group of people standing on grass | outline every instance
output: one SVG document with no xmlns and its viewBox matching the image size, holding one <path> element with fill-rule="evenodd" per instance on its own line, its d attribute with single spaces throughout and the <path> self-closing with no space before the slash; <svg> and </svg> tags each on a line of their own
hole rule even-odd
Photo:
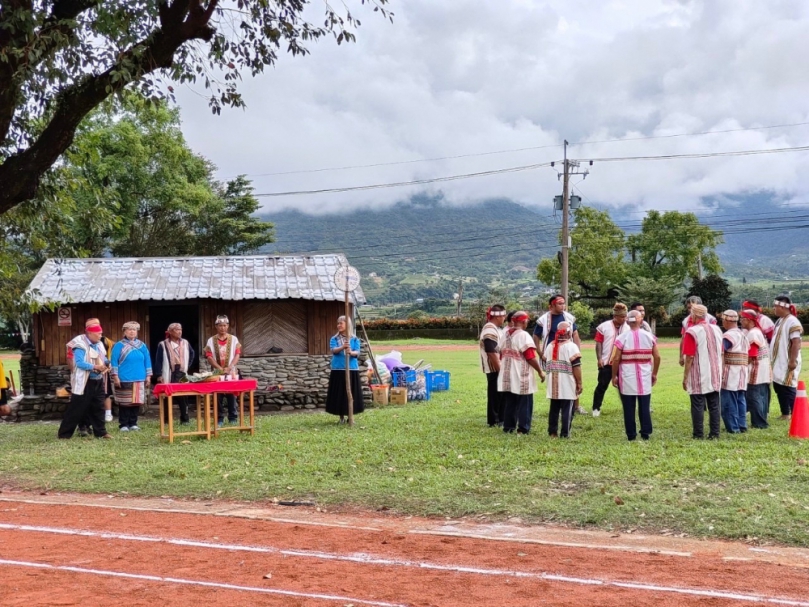
<svg viewBox="0 0 809 607">
<path fill-rule="evenodd" d="M 197 355 L 188 341 L 182 338 L 182 327 L 180 323 L 171 323 L 165 332 L 165 339 L 158 344 L 154 366 L 147 346 L 138 337 L 140 326 L 135 320 L 125 323 L 122 328 L 123 338 L 114 344 L 103 336 L 103 329 L 98 318 L 86 320 L 84 334 L 77 336 L 67 344 L 67 357 L 70 374 L 71 397 L 58 432 L 58 438 L 70 439 L 78 428 L 80 437 L 91 434 L 97 438 L 111 439 L 105 424 L 112 421 L 111 398 L 115 399 L 118 409 L 119 432 L 139 432 L 138 420 L 140 407 L 148 401 L 148 393 L 153 375 L 158 383 L 176 383 L 185 376 Z M 238 375 L 237 366 L 241 352 L 239 340 L 228 332 L 229 322 L 226 316 L 218 316 L 215 325 L 218 333 L 207 341 L 204 353 L 211 367 L 232 378 Z M 219 425 L 223 423 L 226 411 L 230 421 L 235 422 L 237 418 L 235 398 L 231 395 L 222 395 L 222 404 L 219 408 Z M 180 424 L 189 424 L 187 397 L 176 398 L 180 411 Z"/>
<path fill-rule="evenodd" d="M 681 325 L 680 364 L 683 368 L 683 388 L 690 396 L 693 438 L 704 439 L 704 416 L 707 409 L 709 420 L 709 440 L 718 438 L 722 419 L 729 433 L 747 432 L 747 412 L 754 428 L 768 428 L 771 383 L 781 406 L 781 419 L 788 419 L 794 406 L 801 363 L 801 326 L 794 306 L 786 295 L 775 298 L 776 323 L 766 316 L 756 301 L 744 301 L 741 312 L 729 309 L 722 314 L 723 333 L 698 296 L 691 296 L 686 302 L 688 314 Z M 533 395 L 538 391 L 537 378 L 546 384 L 546 395 L 549 400 L 548 434 L 553 437 L 569 438 L 575 414 L 587 414 L 579 402 L 582 386 L 580 339 L 575 317 L 566 310 L 566 300 L 557 294 L 549 299 L 549 310 L 538 318 L 532 336 L 526 331 L 530 317 L 525 311 L 507 312 L 501 304 L 490 307 L 480 337 L 481 367 L 487 378 L 487 420 L 489 427 L 501 427 L 505 433 L 529 434 L 533 417 Z M 649 439 L 653 432 L 651 397 L 661 362 L 657 341 L 645 319 L 643 303 L 624 304 L 619 302 L 612 308 L 612 318 L 596 327 L 595 349 L 598 372 L 592 407 L 592 416 L 599 418 L 604 398 L 611 384 L 619 391 L 627 439 Z"/>
</svg>

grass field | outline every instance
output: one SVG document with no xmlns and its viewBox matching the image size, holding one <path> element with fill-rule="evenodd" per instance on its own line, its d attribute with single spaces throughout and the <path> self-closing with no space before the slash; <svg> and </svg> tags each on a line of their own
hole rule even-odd
<svg viewBox="0 0 809 607">
<path fill-rule="evenodd" d="M 116 436 L 114 441 L 83 439 L 57 441 L 54 423 L 0 425 L 0 480 L 15 486 L 35 489 L 253 500 L 280 498 L 314 499 L 322 506 L 357 506 L 413 514 L 480 517 L 493 520 L 519 516 L 525 522 L 555 522 L 620 530 L 654 530 L 658 532 L 782 542 L 795 545 L 809 545 L 809 443 L 788 440 L 786 423 L 778 420 L 778 403 L 771 408 L 771 429 L 738 435 L 723 434 L 718 442 L 692 441 L 688 400 L 682 389 L 676 349 L 666 348 L 660 381 L 653 396 L 655 430 L 651 442 L 626 441 L 617 395 L 610 390 L 600 418 L 576 417 L 571 440 L 551 440 L 546 433 L 548 405 L 542 391 L 535 399 L 534 430 L 527 436 L 506 435 L 485 425 L 485 382 L 474 351 L 405 352 L 406 362 L 422 358 L 452 372 L 452 390 L 434 395 L 432 401 L 367 410 L 353 429 L 336 425 L 334 418 L 321 413 L 260 416 L 256 437 L 226 435 L 216 440 L 158 444 L 156 422 L 145 422 L 142 433 Z M 595 378 L 594 353 L 586 350 L 584 406 L 589 405 Z"/>
</svg>

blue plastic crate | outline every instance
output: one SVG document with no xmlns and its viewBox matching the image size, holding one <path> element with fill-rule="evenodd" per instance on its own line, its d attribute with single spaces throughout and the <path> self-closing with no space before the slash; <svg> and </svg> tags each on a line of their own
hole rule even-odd
<svg viewBox="0 0 809 607">
<path fill-rule="evenodd" d="M 430 379 L 424 371 L 407 370 L 409 371 L 394 371 L 392 375 L 394 387 L 406 387 L 408 401 L 425 400 L 430 400 L 431 390 Z"/>
<path fill-rule="evenodd" d="M 450 389 L 450 372 L 442 370 L 437 370 L 430 373 L 430 384 L 431 391 L 446 391 Z"/>
</svg>

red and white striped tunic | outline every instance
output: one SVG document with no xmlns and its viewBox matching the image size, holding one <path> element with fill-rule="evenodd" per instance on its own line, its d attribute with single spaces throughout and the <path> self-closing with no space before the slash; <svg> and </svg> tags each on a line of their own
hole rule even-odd
<svg viewBox="0 0 809 607">
<path fill-rule="evenodd" d="M 618 372 L 619 392 L 624 395 L 647 395 L 652 393 L 653 350 L 657 339 L 652 333 L 642 329 L 635 329 L 622 334 L 615 340 L 615 349 L 621 352 L 621 358 Z"/>
<path fill-rule="evenodd" d="M 613 320 L 609 320 L 598 325 L 595 336 L 595 341 L 602 344 L 602 350 L 600 362 L 604 365 L 609 365 L 611 358 L 614 345 L 617 337 L 626 333 L 630 330 L 627 322 L 617 328 Z"/>
<path fill-rule="evenodd" d="M 686 389 L 689 394 L 707 394 L 721 390 L 722 383 L 722 332 L 717 325 L 700 322 L 687 329 L 686 336 L 691 336 L 695 342 L 694 358 L 689 374 L 686 380 Z"/>
<path fill-rule="evenodd" d="M 749 362 L 748 385 L 768 384 L 772 383 L 772 372 L 768 342 L 764 334 L 758 327 L 755 327 L 747 332 L 747 336 L 750 347 L 749 357 L 753 362 Z M 755 355 L 751 350 L 756 349 Z"/>
<path fill-rule="evenodd" d="M 746 391 L 748 382 L 748 375 L 749 371 L 748 364 L 749 341 L 743 332 L 738 328 L 734 328 L 726 331 L 723 336 L 723 340 L 727 340 L 731 347 L 724 351 L 723 360 L 723 375 L 722 388 L 731 391 Z"/>
<path fill-rule="evenodd" d="M 509 392 L 521 395 L 534 394 L 537 390 L 535 371 L 527 361 L 525 355 L 530 350 L 535 350 L 535 345 L 530 335 L 522 329 L 508 329 L 503 335 L 500 348 L 501 368 L 498 377 L 498 392 Z"/>
</svg>

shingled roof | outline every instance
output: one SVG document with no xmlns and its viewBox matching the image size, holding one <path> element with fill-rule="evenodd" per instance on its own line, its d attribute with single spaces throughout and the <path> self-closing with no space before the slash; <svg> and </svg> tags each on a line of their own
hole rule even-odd
<svg viewBox="0 0 809 607">
<path fill-rule="evenodd" d="M 171 301 L 207 298 L 232 301 L 290 299 L 344 301 L 344 293 L 334 286 L 333 277 L 339 265 L 349 265 L 344 254 L 323 255 L 257 256 L 156 258 L 48 259 L 29 286 L 35 300 L 43 304 L 136 301 Z M 351 299 L 361 304 L 366 301 L 359 287 Z"/>
</svg>

